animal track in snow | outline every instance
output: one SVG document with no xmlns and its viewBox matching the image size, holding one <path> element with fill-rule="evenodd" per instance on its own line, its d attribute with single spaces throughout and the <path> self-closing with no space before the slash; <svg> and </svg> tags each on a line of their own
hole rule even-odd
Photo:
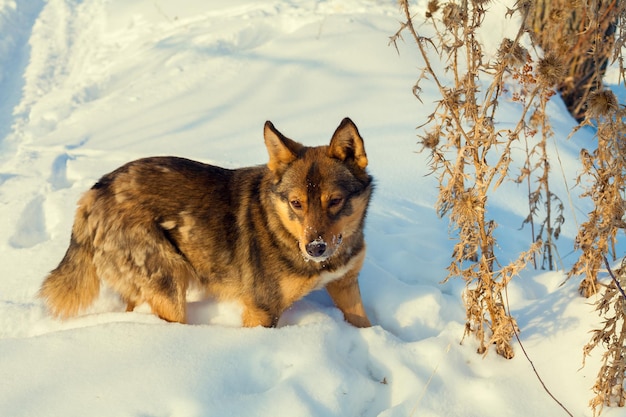
<svg viewBox="0 0 626 417">
<path fill-rule="evenodd" d="M 43 205 L 45 200 L 43 195 L 36 195 L 26 206 L 23 210 L 17 222 L 16 229 L 14 233 L 9 240 L 9 244 L 15 248 L 29 248 L 34 246 L 49 239 L 47 230 Z"/>
<path fill-rule="evenodd" d="M 53 189 L 53 190 L 57 190 L 71 187 L 72 182 L 68 180 L 67 175 L 67 162 L 73 158 L 66 153 L 63 153 L 55 158 L 52 164 L 51 170 L 51 174 L 48 181 L 49 181 Z"/>
</svg>

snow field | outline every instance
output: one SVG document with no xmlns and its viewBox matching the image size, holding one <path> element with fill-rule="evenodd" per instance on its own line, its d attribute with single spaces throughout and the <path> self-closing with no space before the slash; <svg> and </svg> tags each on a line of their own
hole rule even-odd
<svg viewBox="0 0 626 417">
<path fill-rule="evenodd" d="M 423 83 L 423 105 L 410 94 L 420 65 L 411 42 L 399 43 L 400 55 L 388 42 L 402 18 L 393 0 L 291 0 L 255 1 L 143 0 L 0 0 L 0 214 L 0 416 L 273 416 L 488 417 L 565 414 L 545 394 L 516 343 L 516 358 L 507 362 L 491 351 L 487 357 L 478 356 L 473 338 L 462 339 L 465 315 L 461 300 L 462 283 L 455 280 L 442 284 L 452 245 L 445 220 L 438 219 L 433 209 L 437 196 L 436 179 L 428 174 L 428 154 L 419 153 L 415 127 L 424 122 L 438 96 L 432 85 Z M 116 296 L 105 289 L 97 303 L 81 317 L 62 322 L 49 318 L 35 295 L 46 273 L 57 265 L 67 248 L 76 201 L 99 177 L 129 160 L 150 155 L 177 155 L 229 167 L 266 163 L 267 157 L 262 138 L 262 124 L 269 119 L 286 135 L 310 145 L 324 144 L 345 115 L 354 119 L 364 139 L 376 188 L 366 227 L 368 254 L 360 279 L 364 302 L 375 327 L 352 329 L 322 290 L 309 295 L 283 314 L 277 329 L 240 329 L 239 307 L 205 300 L 189 304 L 190 325 L 164 323 L 144 308 L 128 314 Z M 587 406 L 600 355 L 596 352 L 581 370 L 582 348 L 598 319 L 588 301 L 576 297 L 576 279 L 562 285 L 564 273 L 527 270 L 512 282 L 508 295 L 525 347 L 550 389 L 577 416 L 592 415 Z M 498 217 L 501 260 L 515 259 L 528 243 L 528 230 L 519 231 L 526 204 L 517 185 L 505 182 L 490 211 Z M 592 136 L 583 131 L 572 142 L 556 141 L 566 180 L 572 181 L 577 171 L 578 146 Z M 549 104 L 557 137 L 566 137 L 573 124 L 558 99 Z M 494 44 L 510 26 L 500 13 L 489 26 Z M 568 220 L 562 239 L 563 256 L 569 252 L 577 224 Z M 574 195 L 572 211 L 581 219 L 589 206 Z M 516 104 L 503 102 L 502 106 L 515 120 Z M 624 410 L 605 408 L 604 417 L 620 416 Z M 556 182 L 555 189 L 565 191 L 574 185 Z M 494 7 L 504 10 L 506 3 L 494 2 Z"/>
</svg>

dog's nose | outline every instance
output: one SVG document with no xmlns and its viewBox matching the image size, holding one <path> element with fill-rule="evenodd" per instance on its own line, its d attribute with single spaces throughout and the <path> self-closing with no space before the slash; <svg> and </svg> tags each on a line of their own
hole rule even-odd
<svg viewBox="0 0 626 417">
<path fill-rule="evenodd" d="M 320 240 L 316 240 L 311 242 L 306 245 L 306 250 L 308 254 L 309 255 L 314 258 L 317 258 L 322 256 L 326 251 L 327 246 L 325 242 Z"/>
</svg>

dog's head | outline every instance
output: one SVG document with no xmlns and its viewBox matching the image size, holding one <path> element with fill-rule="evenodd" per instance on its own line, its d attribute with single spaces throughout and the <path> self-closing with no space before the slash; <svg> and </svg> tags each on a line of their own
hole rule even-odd
<svg viewBox="0 0 626 417">
<path fill-rule="evenodd" d="M 268 168 L 273 175 L 272 193 L 279 218 L 287 231 L 297 239 L 299 248 L 306 260 L 321 262 L 326 260 L 335 254 L 345 240 L 357 234 L 361 235 L 364 220 L 372 189 L 372 178 L 365 172 L 368 162 L 362 138 L 353 122 L 346 117 L 336 130 L 328 146 L 307 147 L 284 136 L 270 122 L 266 122 L 264 132 L 265 141 L 269 154 Z"/>
</svg>

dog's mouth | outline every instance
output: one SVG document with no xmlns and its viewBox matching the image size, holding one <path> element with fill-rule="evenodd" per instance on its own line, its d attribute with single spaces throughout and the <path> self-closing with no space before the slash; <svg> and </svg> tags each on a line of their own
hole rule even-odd
<svg viewBox="0 0 626 417">
<path fill-rule="evenodd" d="M 321 236 L 305 244 L 301 249 L 306 260 L 310 260 L 318 262 L 322 262 L 328 259 L 336 252 L 342 241 L 342 234 L 332 237 L 331 242 L 326 242 Z"/>
</svg>

